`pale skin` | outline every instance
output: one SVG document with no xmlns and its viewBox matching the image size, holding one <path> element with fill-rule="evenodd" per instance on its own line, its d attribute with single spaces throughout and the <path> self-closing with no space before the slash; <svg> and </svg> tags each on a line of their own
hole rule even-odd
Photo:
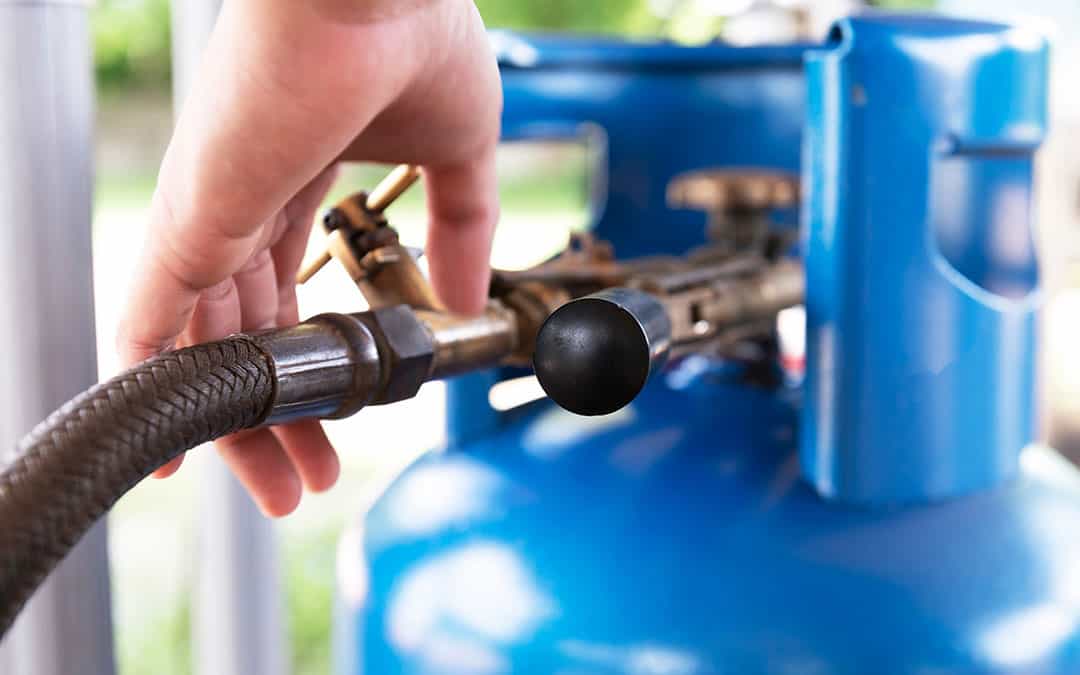
<svg viewBox="0 0 1080 675">
<path fill-rule="evenodd" d="M 497 70 L 473 2 L 458 0 L 229 0 L 225 5 L 163 161 L 150 211 L 149 231 L 117 337 L 124 365 L 131 365 L 170 348 L 217 339 L 233 333 L 293 324 L 299 320 L 294 279 L 306 247 L 315 212 L 334 178 L 334 164 L 341 159 L 420 164 L 423 168 L 430 222 L 427 249 L 432 280 L 443 301 L 455 312 L 479 313 L 485 301 L 491 238 L 498 212 L 494 168 L 501 99 Z M 222 457 L 268 516 L 282 516 L 296 509 L 304 489 L 322 492 L 334 484 L 339 474 L 339 459 L 318 422 L 308 421 L 233 435 L 216 443 Z M 155 475 L 165 477 L 178 470 L 182 457 L 161 468 Z"/>
</svg>

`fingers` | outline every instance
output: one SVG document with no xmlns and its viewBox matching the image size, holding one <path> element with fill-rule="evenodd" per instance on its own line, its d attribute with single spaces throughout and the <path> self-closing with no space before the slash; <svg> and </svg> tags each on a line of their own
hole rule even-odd
<svg viewBox="0 0 1080 675">
<path fill-rule="evenodd" d="M 273 427 L 273 432 L 291 461 L 302 481 L 305 488 L 313 492 L 320 492 L 330 489 L 336 482 L 340 473 L 340 462 L 320 422 L 316 420 L 304 420 L 295 423 Z"/>
<path fill-rule="evenodd" d="M 305 254 L 316 212 L 339 173 L 335 165 L 323 172 L 303 190 L 285 207 L 282 219 L 284 226 L 272 242 L 271 254 L 274 259 L 278 293 L 278 325 L 290 325 L 299 321 L 296 294 L 296 274 Z"/>
<path fill-rule="evenodd" d="M 262 512 L 269 517 L 279 517 L 290 514 L 299 503 L 302 493 L 301 480 L 290 459 L 277 438 L 269 429 L 261 428 L 236 433 L 214 442 L 227 465 L 252 496 Z"/>
<path fill-rule="evenodd" d="M 161 479 L 166 478 L 176 473 L 181 466 L 185 455 L 182 454 L 154 471 L 151 475 L 155 478 Z"/>
<path fill-rule="evenodd" d="M 123 366 L 127 367 L 144 360 L 164 350 L 172 347 L 195 307 L 200 290 L 180 280 L 156 255 L 144 251 L 141 257 L 117 334 L 117 349 Z"/>
<path fill-rule="evenodd" d="M 200 294 L 196 307 L 188 324 L 178 340 L 178 346 L 187 346 L 222 338 L 240 330 L 240 300 L 235 280 L 231 277 Z"/>
<path fill-rule="evenodd" d="M 294 284 L 291 278 L 286 281 L 277 269 L 279 258 L 295 275 L 315 210 L 336 176 L 333 169 L 321 174 L 298 194 L 274 221 L 263 228 L 258 252 L 233 277 L 201 293 L 188 325 L 178 341 L 182 344 L 196 344 L 241 331 L 252 331 L 297 322 Z M 277 516 L 292 512 L 300 498 L 300 483 L 315 491 L 327 490 L 336 481 L 339 471 L 337 456 L 318 423 L 313 421 L 284 428 L 244 434 L 219 441 L 217 445 L 223 460 L 251 492 L 266 515 Z M 155 472 L 155 477 L 165 477 L 176 472 L 183 458 L 178 458 Z M 279 287 L 283 287 L 291 298 L 283 308 Z M 253 462 L 250 457 L 266 455 L 264 463 Z M 263 247 L 271 244 L 275 247 L 269 252 Z"/>
<path fill-rule="evenodd" d="M 296 300 L 295 276 L 304 253 L 316 211 L 336 177 L 336 169 L 329 169 L 319 176 L 291 201 L 284 211 L 285 229 L 271 251 L 275 267 L 278 296 L 278 312 L 276 320 L 280 326 L 299 322 Z M 314 419 L 275 427 L 273 431 L 291 460 L 307 489 L 316 492 L 327 490 L 336 483 L 340 470 L 339 459 L 320 423 Z"/>
<path fill-rule="evenodd" d="M 482 311 L 486 302 L 490 277 L 489 261 L 493 234 L 498 216 L 498 201 L 495 168 L 495 149 L 492 145 L 473 160 L 462 164 L 425 168 L 425 175 L 430 223 L 427 247 L 432 282 L 441 299 L 452 311 L 474 315 Z"/>
<path fill-rule="evenodd" d="M 261 510 L 271 517 L 284 515 L 294 510 L 301 496 L 300 478 L 277 438 L 268 429 L 257 429 L 231 435 L 218 440 L 215 445 L 227 465 L 252 495 Z M 249 307 L 247 323 L 265 322 L 265 316 L 253 310 L 257 303 L 269 297 L 271 307 L 265 312 L 272 317 L 276 312 L 276 297 L 273 267 L 268 255 L 254 257 L 252 262 L 236 275 L 202 293 L 182 337 L 184 343 L 196 344 L 238 332 L 244 327 L 244 305 Z M 180 466 L 175 460 L 155 473 L 156 477 L 168 476 Z M 265 291 L 269 279 L 270 293 Z"/>
<path fill-rule="evenodd" d="M 275 517 L 291 513 L 299 502 L 302 490 L 301 482 L 296 469 L 277 437 L 268 429 L 257 429 L 234 434 L 218 440 L 215 445 L 224 461 L 253 497 L 261 510 L 268 516 Z M 273 259 L 268 251 L 264 249 L 253 256 L 234 276 L 235 302 L 227 318 L 228 323 L 208 323 L 197 328 L 217 330 L 228 328 L 232 332 L 251 332 L 273 327 L 277 314 L 278 298 Z M 214 339 L 205 333 L 200 332 L 193 337 Z"/>
<path fill-rule="evenodd" d="M 200 294 L 189 325 L 179 340 L 179 346 L 195 344 L 214 338 L 205 336 L 221 336 L 236 332 L 239 327 L 239 299 L 235 284 L 231 278 Z M 181 455 L 155 471 L 152 475 L 156 478 L 163 478 L 173 475 L 181 466 L 183 459 Z"/>
<path fill-rule="evenodd" d="M 318 422 L 310 421 L 269 429 L 264 429 L 228 438 L 217 446 L 225 461 L 254 497 L 262 510 L 269 516 L 280 516 L 291 512 L 300 501 L 303 485 L 314 491 L 329 489 L 337 479 L 339 467 L 336 455 Z M 234 276 L 241 319 L 239 328 L 247 333 L 275 326 L 279 316 L 278 276 L 276 272 L 276 262 L 268 250 L 262 250 Z M 261 457 L 262 461 L 254 462 L 251 457 Z"/>
<path fill-rule="evenodd" d="M 247 332 L 263 330 L 275 326 L 278 308 L 278 292 L 274 261 L 269 250 L 264 249 L 255 254 L 234 277 L 239 301 L 240 315 L 240 330 Z"/>
<path fill-rule="evenodd" d="M 289 199 L 321 172 L 404 85 L 396 80 L 409 76 L 365 59 L 329 69 L 324 66 L 356 51 L 357 39 L 372 33 L 319 21 L 300 3 L 262 3 L 238 2 L 225 5 L 162 164 L 150 214 L 149 238 L 134 280 L 119 334 L 119 349 L 126 364 L 134 363 L 171 346 L 190 318 L 201 291 L 224 281 L 242 267 L 259 245 L 262 225 L 283 208 Z M 366 87 L 367 96 L 343 90 L 345 84 L 360 82 Z M 385 69 L 394 72 L 394 79 L 383 75 Z"/>
</svg>

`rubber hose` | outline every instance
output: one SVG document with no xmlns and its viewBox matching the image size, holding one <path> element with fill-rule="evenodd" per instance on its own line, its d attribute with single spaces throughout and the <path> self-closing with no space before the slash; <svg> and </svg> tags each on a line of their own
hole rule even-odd
<svg viewBox="0 0 1080 675">
<path fill-rule="evenodd" d="M 233 337 L 160 355 L 76 397 L 46 419 L 18 444 L 13 459 L 0 469 L 0 637 L 6 632 L 25 603 L 44 579 L 97 520 L 129 489 L 162 465 L 195 446 L 239 430 L 259 425 L 266 415 L 274 396 L 275 383 L 272 363 L 254 339 L 243 336 Z"/>
</svg>

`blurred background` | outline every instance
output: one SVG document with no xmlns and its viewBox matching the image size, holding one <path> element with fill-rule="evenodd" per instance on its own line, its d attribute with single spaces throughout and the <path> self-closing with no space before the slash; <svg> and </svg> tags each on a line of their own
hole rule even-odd
<svg viewBox="0 0 1080 675">
<path fill-rule="evenodd" d="M 94 249 L 100 368 L 103 376 L 116 371 L 112 338 L 126 285 L 141 240 L 146 209 L 173 120 L 170 9 L 169 0 L 97 0 L 92 17 L 98 99 Z M 292 673 L 329 673 L 336 539 L 392 475 L 419 453 L 441 443 L 443 432 L 443 390 L 436 384 L 427 386 L 417 399 L 383 409 L 372 409 L 327 427 L 343 458 L 343 475 L 337 487 L 325 495 L 306 495 L 295 515 L 275 523 Z M 1080 294 L 1068 288 L 1080 285 L 1080 259 L 1075 255 L 1080 205 L 1080 147 L 1080 91 L 1066 85 L 1062 72 L 1080 62 L 1080 29 L 1080 8 L 1074 0 L 1030 0 L 1021 4 L 999 0 L 892 0 L 873 4 L 901 10 L 938 10 L 1034 23 L 1055 41 L 1054 138 L 1042 155 L 1040 239 L 1053 256 L 1044 256 L 1045 277 L 1053 299 L 1046 321 L 1044 384 L 1049 404 L 1047 434 L 1066 450 L 1079 445 L 1065 418 L 1080 419 L 1080 358 L 1070 346 L 1080 332 Z M 122 501 L 110 517 L 110 543 L 118 656 L 121 673 L 192 673 L 192 598 L 198 572 L 200 499 L 207 453 L 195 452 L 172 480 L 145 482 Z M 592 0 L 544 0 L 479 0 L 478 5 L 490 28 L 614 34 L 698 43 L 717 39 L 740 45 L 819 39 L 832 20 L 864 4 L 850 0 Z M 570 230 L 586 226 L 587 156 L 573 144 L 506 148 L 499 159 L 504 216 L 496 240 L 495 263 L 503 267 L 522 267 L 545 258 L 562 246 Z M 326 270 L 301 290 L 301 315 L 360 308 L 363 302 L 343 272 Z M 423 242 L 422 195 L 417 191 L 395 206 L 391 216 L 408 245 Z M 374 184 L 384 171 L 376 167 L 349 167 L 331 197 Z"/>
</svg>

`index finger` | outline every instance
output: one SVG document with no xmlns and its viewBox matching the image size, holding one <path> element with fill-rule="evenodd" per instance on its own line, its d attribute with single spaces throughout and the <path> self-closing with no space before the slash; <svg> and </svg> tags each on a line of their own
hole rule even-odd
<svg viewBox="0 0 1080 675">
<path fill-rule="evenodd" d="M 425 175 L 430 223 L 427 244 L 431 279 L 440 297 L 450 310 L 467 315 L 480 313 L 485 306 L 490 282 L 490 256 L 493 235 L 499 212 L 494 146 L 490 146 L 475 158 L 464 163 L 425 167 Z"/>
</svg>

